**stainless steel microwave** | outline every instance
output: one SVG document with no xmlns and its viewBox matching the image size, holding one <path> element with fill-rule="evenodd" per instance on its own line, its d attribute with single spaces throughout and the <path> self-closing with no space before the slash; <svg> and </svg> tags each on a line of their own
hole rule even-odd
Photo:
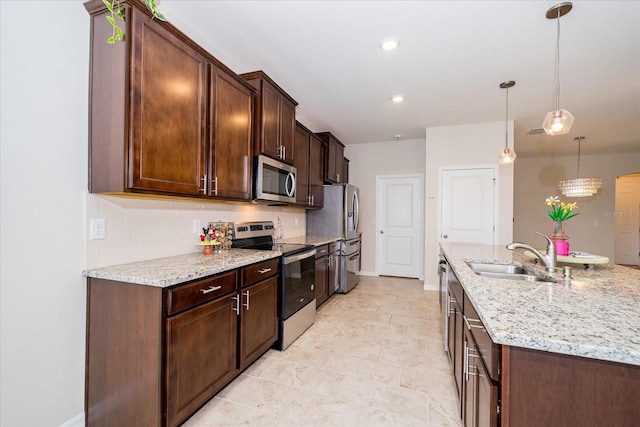
<svg viewBox="0 0 640 427">
<path fill-rule="evenodd" d="M 295 203 L 296 195 L 296 168 L 271 158 L 261 155 L 254 157 L 254 202 L 270 202 Z"/>
</svg>

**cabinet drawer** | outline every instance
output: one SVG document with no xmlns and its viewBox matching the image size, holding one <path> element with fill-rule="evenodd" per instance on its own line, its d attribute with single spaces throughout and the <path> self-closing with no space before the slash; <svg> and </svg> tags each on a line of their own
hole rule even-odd
<svg viewBox="0 0 640 427">
<path fill-rule="evenodd" d="M 262 280 L 277 274 L 280 261 L 280 257 L 272 259 L 242 268 L 242 287 L 245 287 L 251 284 Z"/>
<path fill-rule="evenodd" d="M 500 346 L 494 343 L 487 332 L 471 302 L 465 294 L 464 299 L 464 314 L 471 329 L 471 333 L 476 342 L 478 350 L 486 366 L 490 377 L 497 382 L 499 378 L 500 352 Z"/>
<path fill-rule="evenodd" d="M 316 259 L 320 258 L 325 257 L 329 254 L 329 245 L 322 245 L 316 247 L 316 253 L 315 257 Z"/>
<path fill-rule="evenodd" d="M 171 315 L 191 307 L 210 301 L 236 289 L 237 285 L 237 270 L 215 276 L 186 285 L 177 287 L 168 291 L 167 301 L 168 315 Z"/>
</svg>

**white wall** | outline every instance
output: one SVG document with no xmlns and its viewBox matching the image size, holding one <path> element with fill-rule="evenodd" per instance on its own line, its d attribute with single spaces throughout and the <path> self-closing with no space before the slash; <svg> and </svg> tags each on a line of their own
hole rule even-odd
<svg viewBox="0 0 640 427">
<path fill-rule="evenodd" d="M 579 215 L 566 222 L 566 234 L 570 236 L 570 250 L 584 251 L 608 257 L 612 262 L 615 258 L 615 222 L 612 214 L 615 210 L 615 181 L 617 176 L 636 172 L 640 172 L 640 151 L 636 153 L 601 155 L 581 155 L 581 165 L 580 176 L 585 177 L 602 177 L 604 181 L 603 187 L 595 196 L 569 199 L 559 194 L 562 201 L 577 202 Z M 542 238 L 533 233 L 537 231 L 551 235 L 553 224 L 547 215 L 548 207 L 544 203 L 546 197 L 557 194 L 557 181 L 561 179 L 576 178 L 577 156 L 521 158 L 516 159 L 515 174 L 515 185 L 517 190 L 514 198 L 515 206 L 514 239 L 528 243 L 536 247 L 544 248 L 545 244 Z"/>
<path fill-rule="evenodd" d="M 84 395 L 85 281 L 81 274 L 84 264 L 84 191 L 87 185 L 87 142 L 89 31 L 89 17 L 81 2 L 0 1 L 1 149 L 1 300 L 0 425 L 5 426 L 54 426 L 62 424 L 82 413 Z"/>
<path fill-rule="evenodd" d="M 438 198 L 439 181 L 438 167 L 446 166 L 497 165 L 497 156 L 505 147 L 505 122 L 500 122 L 441 127 L 426 128 L 426 142 L 425 211 L 425 287 L 434 288 L 437 284 L 437 268 L 439 235 L 438 212 L 440 205 Z M 498 189 L 497 242 L 506 244 L 512 240 L 513 201 L 513 165 L 498 167 Z M 509 147 L 513 147 L 513 122 L 509 121 Z"/>
<path fill-rule="evenodd" d="M 349 182 L 360 188 L 360 197 L 362 234 L 361 269 L 363 274 L 373 275 L 376 271 L 375 257 L 376 249 L 376 232 L 375 228 L 376 218 L 376 176 L 383 175 L 406 174 L 425 174 L 425 143 L 424 139 L 376 143 L 371 143 L 347 145 L 345 149 L 345 156 L 350 159 Z"/>
</svg>

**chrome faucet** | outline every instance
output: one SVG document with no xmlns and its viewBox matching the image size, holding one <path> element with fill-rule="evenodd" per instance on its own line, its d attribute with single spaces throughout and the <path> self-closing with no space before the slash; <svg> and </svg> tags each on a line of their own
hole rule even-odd
<svg viewBox="0 0 640 427">
<path fill-rule="evenodd" d="M 555 246 L 553 242 L 550 238 L 543 234 L 536 231 L 536 235 L 537 234 L 544 237 L 547 241 L 547 245 L 546 254 L 543 254 L 538 250 L 529 245 L 522 243 L 518 242 L 514 242 L 507 245 L 506 244 L 506 248 L 510 250 L 514 250 L 519 248 L 528 250 L 540 259 L 545 266 L 547 272 L 553 273 L 555 268 L 557 259 Z"/>
</svg>

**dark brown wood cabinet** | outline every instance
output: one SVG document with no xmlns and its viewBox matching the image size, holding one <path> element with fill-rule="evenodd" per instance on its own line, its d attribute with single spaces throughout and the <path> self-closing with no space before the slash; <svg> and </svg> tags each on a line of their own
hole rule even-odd
<svg viewBox="0 0 640 427">
<path fill-rule="evenodd" d="M 297 169 L 296 182 L 296 204 L 310 207 L 319 208 L 323 207 L 323 199 L 324 195 L 323 184 L 323 168 L 324 150 L 322 141 L 304 126 L 300 123 L 296 121 L 295 140 L 295 161 L 294 165 Z"/>
<path fill-rule="evenodd" d="M 198 197 L 215 196 L 250 201 L 252 138 L 253 88 L 169 23 L 153 19 L 143 3 L 138 0 L 121 1 L 125 11 L 124 42 L 105 43 L 113 30 L 105 17 L 108 12 L 102 0 L 84 3 L 91 17 L 89 191 L 95 193 L 118 193 L 127 192 Z"/>
<path fill-rule="evenodd" d="M 325 153 L 324 166 L 324 181 L 329 184 L 342 183 L 346 182 L 343 175 L 344 159 L 344 144 L 337 139 L 334 135 L 329 132 L 324 132 L 315 134 L 323 141 Z"/>
<path fill-rule="evenodd" d="M 263 71 L 255 71 L 239 75 L 256 89 L 257 93 L 255 98 L 254 113 L 255 120 L 254 135 L 254 152 L 266 155 L 289 164 L 294 164 L 295 158 L 295 109 L 297 102 L 291 97 Z"/>
<path fill-rule="evenodd" d="M 253 92 L 217 66 L 211 64 L 210 81 L 210 105 L 209 132 L 208 180 L 206 192 L 207 196 L 216 196 L 227 199 L 251 200 L 252 170 L 252 147 L 253 141 L 252 128 L 253 106 Z"/>
<path fill-rule="evenodd" d="M 167 425 L 177 425 L 206 402 L 238 373 L 237 362 L 237 315 L 234 307 L 237 303 L 237 299 L 230 295 L 210 302 L 191 310 L 186 311 L 168 319 L 167 326 Z"/>
<path fill-rule="evenodd" d="M 87 297 L 87 327 L 85 411 L 88 426 L 138 425 L 167 427 L 181 424 L 243 370 L 270 348 L 277 341 L 277 298 L 279 257 L 234 270 L 167 288 L 89 278 Z"/>
<path fill-rule="evenodd" d="M 278 287 L 278 258 L 243 269 L 243 286 L 240 297 L 241 302 L 240 315 L 240 330 L 239 369 L 243 370 L 256 360 L 276 342 L 278 335 L 277 297 Z M 266 278 L 256 283 L 252 271 L 256 272 Z"/>
<path fill-rule="evenodd" d="M 329 244 L 318 246 L 316 249 L 315 274 L 315 284 L 316 306 L 317 308 L 325 302 L 336 292 L 339 278 L 340 242 L 334 242 Z"/>
<path fill-rule="evenodd" d="M 350 160 L 344 156 L 343 160 L 342 177 L 344 183 L 349 183 L 349 166 Z"/>
</svg>

